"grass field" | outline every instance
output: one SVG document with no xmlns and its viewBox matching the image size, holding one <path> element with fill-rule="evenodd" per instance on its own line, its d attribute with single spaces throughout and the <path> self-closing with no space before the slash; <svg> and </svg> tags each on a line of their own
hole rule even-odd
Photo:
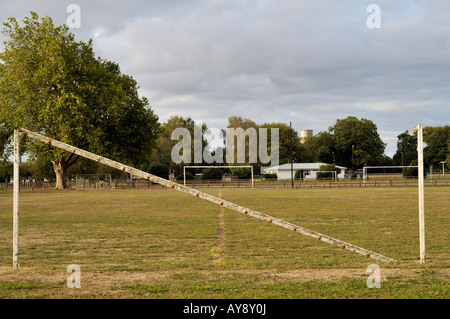
<svg viewBox="0 0 450 319">
<path fill-rule="evenodd" d="M 270 298 L 450 298 L 449 244 L 450 240 L 450 187 L 426 187 L 425 191 L 427 264 L 419 264 L 418 200 L 416 188 L 236 190 L 220 190 L 223 198 L 273 216 L 374 251 L 400 261 L 389 265 L 227 209 L 221 212 L 217 206 L 203 200 L 171 190 L 121 190 L 97 192 L 56 191 L 21 193 L 20 204 L 19 272 L 12 269 L 12 194 L 0 194 L 0 298 Z M 81 289 L 68 289 L 66 268 L 72 264 L 79 265 L 81 270 Z M 368 289 L 366 268 L 371 264 L 378 264 L 381 269 L 381 288 Z M 217 197 L 219 190 L 206 190 Z"/>
</svg>

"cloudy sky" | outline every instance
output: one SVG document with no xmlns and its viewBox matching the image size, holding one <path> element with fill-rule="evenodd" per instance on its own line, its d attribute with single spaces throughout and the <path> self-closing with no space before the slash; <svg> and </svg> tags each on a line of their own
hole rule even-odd
<svg viewBox="0 0 450 319">
<path fill-rule="evenodd" d="M 96 55 L 119 63 L 123 73 L 133 76 L 140 86 L 140 93 L 148 98 L 153 109 L 163 123 L 172 115 L 190 116 L 194 119 L 205 122 L 209 127 L 226 128 L 228 116 L 237 115 L 251 119 L 258 123 L 271 122 L 292 122 L 295 129 L 312 129 L 316 133 L 327 130 L 336 120 L 351 116 L 372 120 L 377 126 L 381 137 L 387 143 L 386 154 L 392 156 L 396 150 L 397 135 L 419 123 L 429 126 L 450 125 L 450 0 L 398 0 L 394 1 L 360 0 L 167 0 L 154 1 L 134 0 L 122 1 L 38 0 L 0 0 L 0 21 L 12 16 L 20 20 L 32 11 L 42 16 L 50 15 L 56 24 L 65 24 L 74 16 L 66 10 L 71 3 L 80 7 L 80 28 L 71 28 L 77 40 L 87 41 L 92 37 Z M 380 9 L 380 28 L 368 28 L 367 21 L 373 12 L 367 12 L 369 4 L 377 4 Z"/>
</svg>

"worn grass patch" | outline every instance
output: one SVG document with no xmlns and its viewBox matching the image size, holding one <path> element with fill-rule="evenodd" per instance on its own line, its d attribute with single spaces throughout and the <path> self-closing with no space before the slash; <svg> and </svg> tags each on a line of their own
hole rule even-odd
<svg viewBox="0 0 450 319">
<path fill-rule="evenodd" d="M 427 264 L 418 264 L 419 246 L 417 189 L 411 188 L 345 189 L 221 190 L 222 198 L 348 242 L 399 260 L 397 265 L 380 264 L 383 280 L 381 289 L 368 289 L 366 267 L 376 261 L 227 209 L 219 215 L 217 206 L 194 197 L 171 190 L 130 190 L 106 192 L 41 192 L 21 194 L 20 203 L 19 271 L 12 271 L 12 194 L 0 194 L 0 298 L 450 298 L 448 243 L 450 239 L 449 227 L 450 187 L 425 188 Z M 71 289 L 66 286 L 67 265 L 78 264 L 81 270 L 81 289 Z M 218 195 L 218 190 L 207 190 L 211 195 Z"/>
</svg>

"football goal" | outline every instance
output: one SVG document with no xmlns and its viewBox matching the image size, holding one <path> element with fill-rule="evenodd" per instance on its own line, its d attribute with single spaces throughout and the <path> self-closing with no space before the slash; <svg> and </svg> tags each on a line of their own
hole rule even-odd
<svg viewBox="0 0 450 319">
<path fill-rule="evenodd" d="M 18 270 L 19 266 L 18 240 L 19 238 L 19 164 L 20 160 L 19 151 L 19 134 L 55 147 L 120 170 L 151 181 L 175 190 L 189 194 L 195 197 L 229 209 L 261 220 L 316 239 L 365 256 L 387 263 L 396 263 L 396 260 L 366 249 L 320 233 L 283 220 L 237 204 L 195 189 L 187 187 L 171 181 L 98 155 L 25 129 L 14 130 L 14 181 L 13 204 L 13 269 Z"/>
</svg>

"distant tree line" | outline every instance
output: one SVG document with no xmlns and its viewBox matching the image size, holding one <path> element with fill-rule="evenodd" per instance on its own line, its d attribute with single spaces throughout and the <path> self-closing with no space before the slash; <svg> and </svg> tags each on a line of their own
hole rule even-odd
<svg viewBox="0 0 450 319">
<path fill-rule="evenodd" d="M 378 134 L 376 125 L 371 121 L 350 116 L 344 119 L 338 119 L 334 125 L 329 127 L 328 131 L 319 132 L 314 136 L 310 137 L 302 144 L 298 132 L 292 129 L 285 123 L 267 123 L 259 124 L 249 119 L 231 115 L 228 119 L 227 128 L 268 128 L 279 128 L 279 164 L 291 163 L 291 136 L 292 138 L 292 160 L 296 163 L 320 162 L 330 164 L 322 169 L 339 171 L 335 166 L 342 166 L 355 170 L 368 166 L 417 166 L 417 133 L 406 131 L 398 135 L 397 150 L 392 159 L 384 154 L 385 146 Z M 178 140 L 171 140 L 172 130 L 180 127 L 187 128 L 193 135 L 196 124 L 190 117 L 183 117 L 178 115 L 170 118 L 160 125 L 160 129 L 152 150 L 147 156 L 143 156 L 136 166 L 140 169 L 167 179 L 171 173 L 178 180 L 183 180 L 183 166 L 188 165 L 192 166 L 199 165 L 206 166 L 220 164 L 196 163 L 174 163 L 171 158 L 172 149 Z M 424 130 L 424 164 L 427 171 L 432 166 L 436 172 L 442 168 L 442 161 L 450 162 L 450 126 L 436 127 L 426 126 Z M 242 179 L 249 179 L 251 175 L 250 168 L 216 168 L 204 169 L 186 168 L 186 180 L 194 179 L 196 174 L 201 174 L 202 179 L 220 179 L 223 174 L 230 174 Z M 77 174 L 95 173 L 100 174 L 110 174 L 115 178 L 127 178 L 127 174 L 86 159 L 81 159 L 68 170 L 67 177 L 72 178 Z M 27 165 L 22 172 L 37 179 L 55 179 L 53 165 L 43 156 L 29 157 Z M 12 179 L 12 164 L 4 159 L 0 163 L 0 180 Z M 207 123 L 202 123 L 200 128 L 202 133 L 202 147 L 213 154 L 217 150 L 209 148 L 207 137 L 209 129 Z M 241 163 L 241 165 L 253 165 L 255 174 L 259 174 L 262 163 Z M 417 176 L 417 169 L 404 170 L 405 175 Z M 331 177 L 331 173 L 318 173 L 321 178 Z M 298 171 L 294 178 L 299 178 L 302 172 Z M 195 148 L 192 141 L 192 153 Z M 245 152 L 248 154 L 248 144 Z M 221 131 L 225 135 L 225 128 Z M 4 154 L 8 153 L 5 147 Z"/>
<path fill-rule="evenodd" d="M 165 178 L 172 174 L 179 179 L 186 163 L 175 163 L 171 157 L 173 147 L 180 141 L 172 140 L 172 132 L 177 128 L 186 128 L 193 136 L 200 131 L 203 154 L 219 157 L 219 148 L 213 148 L 208 141 L 209 128 L 206 123 L 195 123 L 191 117 L 173 116 L 162 124 L 152 109 L 147 98 L 139 96 L 137 83 L 132 77 L 121 72 L 118 64 L 95 56 L 92 42 L 77 42 L 67 26 L 55 26 L 50 17 L 39 18 L 37 14 L 32 12 L 30 17 L 25 17 L 21 24 L 14 18 L 7 19 L 2 32 L 5 37 L 4 48 L 0 55 L 0 181 L 9 181 L 12 177 L 12 165 L 9 160 L 12 153 L 12 134 L 15 129 L 23 127 L 50 137 Z M 267 129 L 269 142 L 271 128 L 279 128 L 279 165 L 294 162 L 321 162 L 356 170 L 365 166 L 390 165 L 417 165 L 417 134 L 406 131 L 398 136 L 397 151 L 392 159 L 384 154 L 385 146 L 378 133 L 377 127 L 372 121 L 351 116 L 338 120 L 326 131 L 319 132 L 302 143 L 298 133 L 284 122 L 260 123 L 238 116 L 229 116 L 227 128 L 253 128 L 257 131 Z M 44 144 L 21 138 L 21 154 L 26 154 L 27 162 L 22 164 L 21 175 L 41 179 L 55 180 L 57 189 L 67 188 L 66 180 L 83 173 L 111 174 L 113 178 L 126 178 L 127 174 Z M 450 164 L 450 127 L 424 127 L 424 155 L 426 167 L 441 167 L 442 160 Z M 245 168 L 230 168 L 201 170 L 188 168 L 187 178 L 193 178 L 200 172 L 204 178 L 218 179 L 223 174 L 232 174 L 241 178 L 250 178 L 250 170 Z M 265 163 L 250 163 L 248 156 L 250 147 L 247 140 L 245 165 L 252 165 L 257 174 Z M 211 165 L 204 161 L 193 165 Z M 194 152 L 194 138 L 190 149 Z"/>
</svg>

